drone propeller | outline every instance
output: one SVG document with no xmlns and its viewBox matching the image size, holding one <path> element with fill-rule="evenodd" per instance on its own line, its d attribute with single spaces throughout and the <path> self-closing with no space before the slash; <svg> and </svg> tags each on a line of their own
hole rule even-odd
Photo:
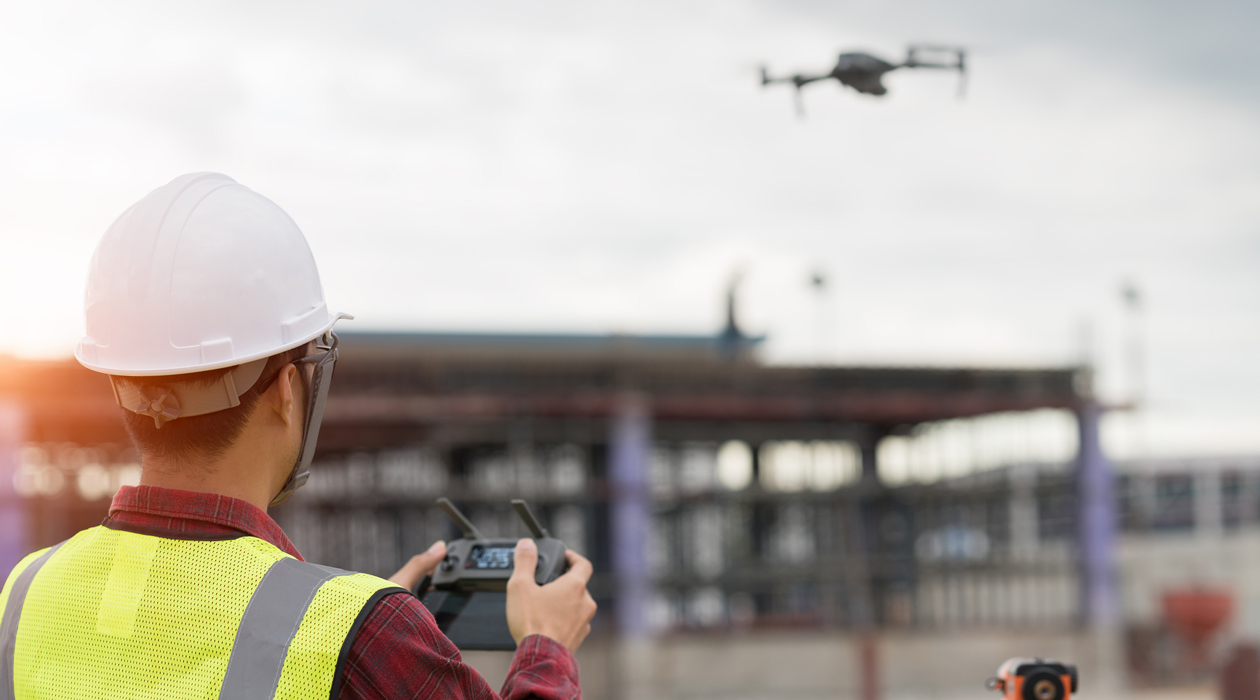
<svg viewBox="0 0 1260 700">
<path fill-rule="evenodd" d="M 775 78 L 771 77 L 766 66 L 764 64 L 760 66 L 761 84 L 763 87 L 774 83 L 791 83 L 795 89 L 794 101 L 798 118 L 804 118 L 804 109 L 803 98 L 801 94 L 801 89 L 803 85 L 812 82 L 819 78 L 809 78 L 800 74 L 796 74 L 790 77 L 783 77 Z"/>
<path fill-rule="evenodd" d="M 797 74 L 792 77 L 791 81 L 795 88 L 794 101 L 797 117 L 802 120 L 805 116 L 805 110 L 802 91 L 801 87 L 809 82 L 804 76 Z"/>
</svg>

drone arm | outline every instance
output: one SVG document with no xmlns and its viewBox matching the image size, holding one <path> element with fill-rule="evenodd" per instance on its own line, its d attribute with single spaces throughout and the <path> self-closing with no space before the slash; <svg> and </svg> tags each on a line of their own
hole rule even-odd
<svg viewBox="0 0 1260 700">
<path fill-rule="evenodd" d="M 960 72 L 960 79 L 958 93 L 960 99 L 965 96 L 966 86 L 966 72 L 965 53 L 962 49 L 957 50 L 958 59 L 956 63 L 923 62 L 918 60 L 915 55 L 915 50 L 912 46 L 906 61 L 896 68 L 925 68 L 955 70 Z"/>
<path fill-rule="evenodd" d="M 798 89 L 807 84 L 831 78 L 834 77 L 830 74 L 822 75 L 808 76 L 797 74 L 788 79 L 784 80 L 784 82 L 789 82 L 795 85 Z"/>
<path fill-rule="evenodd" d="M 790 84 L 794 85 L 798 88 L 806 84 L 826 79 L 831 77 L 830 75 L 820 76 L 804 76 L 799 74 L 788 77 L 773 77 L 763 74 L 762 79 L 762 85 L 779 84 Z"/>
<path fill-rule="evenodd" d="M 925 68 L 948 69 L 961 69 L 960 64 L 950 63 L 933 63 L 913 61 L 904 63 L 897 67 L 914 68 Z"/>
</svg>

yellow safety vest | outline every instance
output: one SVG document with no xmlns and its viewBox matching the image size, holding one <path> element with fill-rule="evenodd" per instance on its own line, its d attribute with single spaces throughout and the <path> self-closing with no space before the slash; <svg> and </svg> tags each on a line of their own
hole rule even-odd
<svg viewBox="0 0 1260 700">
<path fill-rule="evenodd" d="M 98 527 L 83 531 L 59 545 L 27 556 L 12 572 L 0 596 L 0 700 L 120 698 L 189 699 L 336 698 L 349 647 L 365 615 L 382 596 L 404 590 L 381 579 L 299 561 L 263 540 L 248 536 L 212 541 L 187 541 Z"/>
</svg>

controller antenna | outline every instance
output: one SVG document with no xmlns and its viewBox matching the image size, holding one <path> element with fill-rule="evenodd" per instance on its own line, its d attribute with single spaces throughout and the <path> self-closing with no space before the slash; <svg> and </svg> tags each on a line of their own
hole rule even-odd
<svg viewBox="0 0 1260 700">
<path fill-rule="evenodd" d="M 454 505 L 448 498 L 444 497 L 437 499 L 436 503 L 444 512 L 459 528 L 462 532 L 465 539 L 480 540 L 485 539 L 477 529 L 465 515 L 457 509 Z"/>
<path fill-rule="evenodd" d="M 550 534 L 547 529 L 542 526 L 531 511 L 526 501 L 522 499 L 513 499 L 511 504 L 532 534 L 535 539 L 550 538 Z"/>
</svg>

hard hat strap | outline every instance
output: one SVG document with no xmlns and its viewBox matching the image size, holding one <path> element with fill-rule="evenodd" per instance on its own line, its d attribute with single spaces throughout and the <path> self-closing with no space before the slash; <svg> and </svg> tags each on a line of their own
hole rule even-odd
<svg viewBox="0 0 1260 700">
<path fill-rule="evenodd" d="M 158 429 L 171 420 L 208 414 L 235 407 L 240 404 L 239 397 L 249 390 L 259 378 L 267 362 L 267 357 L 234 367 L 217 381 L 207 384 L 194 381 L 174 382 L 164 385 L 145 385 L 137 378 L 114 375 L 110 377 L 116 400 L 122 407 L 135 413 L 153 418 Z"/>
<path fill-rule="evenodd" d="M 338 338 L 330 329 L 321 339 L 317 346 L 321 352 L 296 360 L 294 364 L 309 363 L 314 364 L 314 370 L 307 394 L 307 407 L 299 456 L 282 489 L 268 505 L 274 506 L 285 502 L 296 489 L 304 485 L 309 477 L 309 469 L 316 447 L 319 429 L 323 416 L 337 354 Z"/>
</svg>

